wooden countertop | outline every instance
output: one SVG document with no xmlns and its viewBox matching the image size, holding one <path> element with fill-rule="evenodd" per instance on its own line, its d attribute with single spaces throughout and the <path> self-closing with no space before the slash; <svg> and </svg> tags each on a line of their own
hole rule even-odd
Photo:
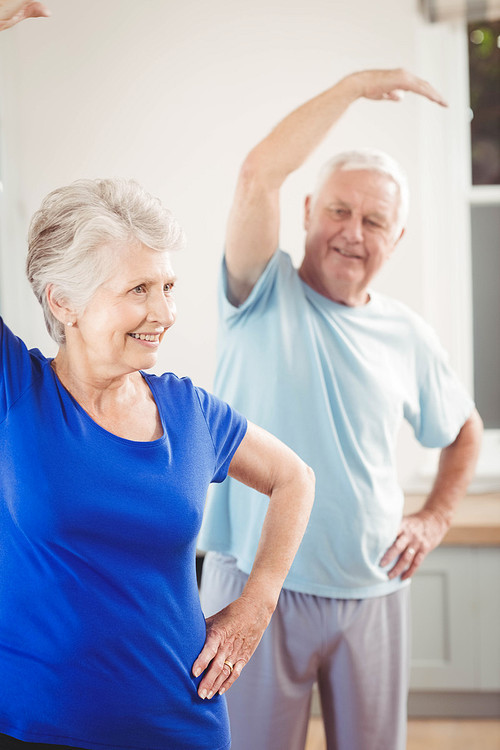
<svg viewBox="0 0 500 750">
<path fill-rule="evenodd" d="M 481 494 L 467 495 L 460 503 L 457 509 L 451 526 L 441 543 L 442 546 L 500 546 L 500 493 Z M 405 514 L 415 512 L 421 508 L 425 500 L 425 496 L 419 495 L 407 495 L 405 499 Z"/>
</svg>

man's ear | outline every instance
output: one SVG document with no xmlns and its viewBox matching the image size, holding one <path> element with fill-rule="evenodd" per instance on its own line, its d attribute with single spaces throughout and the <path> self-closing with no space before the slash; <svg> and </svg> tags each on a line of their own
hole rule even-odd
<svg viewBox="0 0 500 750">
<path fill-rule="evenodd" d="M 307 231 L 309 227 L 310 221 L 311 206 L 312 200 L 312 195 L 307 195 L 305 199 L 304 212 L 304 229 Z"/>
<path fill-rule="evenodd" d="M 405 228 L 403 228 L 400 233 L 398 237 L 395 240 L 388 256 L 387 257 L 393 256 L 392 255 L 400 241 L 405 233 Z"/>
<path fill-rule="evenodd" d="M 403 228 L 400 233 L 399 237 L 396 240 L 394 244 L 394 249 L 401 240 L 405 233 L 405 228 Z"/>
<path fill-rule="evenodd" d="M 67 303 L 65 299 L 60 297 L 57 293 L 54 284 L 48 284 L 45 290 L 47 300 L 50 310 L 56 319 L 65 325 L 76 317 L 76 313 L 73 307 Z"/>
</svg>

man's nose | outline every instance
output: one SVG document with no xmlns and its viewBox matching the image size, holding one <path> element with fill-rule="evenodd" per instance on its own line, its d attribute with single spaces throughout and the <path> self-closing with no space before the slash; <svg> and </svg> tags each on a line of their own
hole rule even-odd
<svg viewBox="0 0 500 750">
<path fill-rule="evenodd" d="M 357 242 L 361 242 L 363 238 L 363 228 L 362 217 L 351 215 L 344 222 L 342 231 L 345 238 L 351 243 Z"/>
</svg>

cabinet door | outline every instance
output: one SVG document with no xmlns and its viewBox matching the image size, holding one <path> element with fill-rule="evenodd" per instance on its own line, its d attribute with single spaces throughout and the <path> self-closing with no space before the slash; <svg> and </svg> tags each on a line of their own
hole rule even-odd
<svg viewBox="0 0 500 750">
<path fill-rule="evenodd" d="M 479 604 L 480 594 L 477 582 L 477 550 L 465 547 L 448 548 L 444 547 L 431 552 L 413 579 L 411 589 L 412 621 L 412 653 L 410 686 L 414 690 L 468 690 L 480 688 L 480 661 Z"/>
<path fill-rule="evenodd" d="M 482 689 L 488 691 L 500 691 L 500 548 L 479 548 L 477 552 L 479 564 L 478 571 L 478 586 L 480 598 L 480 620 L 479 634 L 481 646 L 481 677 L 480 684 Z"/>
</svg>

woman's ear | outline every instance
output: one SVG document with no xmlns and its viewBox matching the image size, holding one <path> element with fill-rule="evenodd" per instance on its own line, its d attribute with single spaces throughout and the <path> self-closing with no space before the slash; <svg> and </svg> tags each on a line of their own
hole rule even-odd
<svg viewBox="0 0 500 750">
<path fill-rule="evenodd" d="M 57 320 L 65 325 L 73 325 L 76 318 L 76 312 L 72 306 L 68 304 L 65 299 L 59 297 L 53 284 L 48 284 L 45 290 L 47 301 L 50 309 L 52 313 Z"/>
</svg>

